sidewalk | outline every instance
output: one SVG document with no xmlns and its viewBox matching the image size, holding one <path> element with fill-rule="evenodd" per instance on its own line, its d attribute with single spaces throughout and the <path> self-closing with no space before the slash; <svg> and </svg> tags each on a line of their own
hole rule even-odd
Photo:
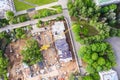
<svg viewBox="0 0 120 80">
<path fill-rule="evenodd" d="M 82 66 L 82 63 L 81 58 L 78 57 L 78 50 L 80 49 L 81 45 L 79 42 L 75 41 L 75 36 L 72 30 L 70 30 L 71 39 L 73 43 L 73 47 L 75 48 L 75 52 L 74 50 L 77 66 L 78 64 L 80 74 L 83 75 L 87 72 L 85 70 Z M 71 20 L 68 9 L 67 8 L 67 1 L 69 0 L 59 0 L 58 3 L 59 1 L 59 5 L 60 3 L 63 9 L 63 14 L 66 19 L 67 19 L 68 23 L 68 27 L 71 28 L 72 28 L 72 24 Z"/>
<path fill-rule="evenodd" d="M 55 15 L 43 18 L 39 19 L 32 20 L 21 23 L 17 24 L 9 25 L 3 28 L 0 28 L 0 32 L 1 32 L 5 31 L 9 29 L 10 30 L 17 28 L 23 27 L 24 26 L 28 26 L 29 25 L 38 23 L 38 20 L 46 21 L 56 19 L 58 17 L 62 16 L 62 14 L 58 14 L 56 15 Z"/>
</svg>

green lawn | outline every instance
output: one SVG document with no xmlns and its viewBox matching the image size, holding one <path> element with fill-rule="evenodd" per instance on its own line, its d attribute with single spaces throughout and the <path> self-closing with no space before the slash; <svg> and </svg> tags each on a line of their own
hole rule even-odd
<svg viewBox="0 0 120 80">
<path fill-rule="evenodd" d="M 80 30 L 80 34 L 84 35 L 84 37 L 88 37 L 97 35 L 99 33 L 96 29 L 96 28 L 90 25 L 86 22 L 84 21 L 80 21 L 79 24 L 84 27 L 80 28 L 81 32 Z M 84 34 L 85 31 L 86 34 Z"/>
<path fill-rule="evenodd" d="M 40 6 L 42 5 L 51 3 L 56 1 L 58 0 L 24 0 L 33 4 L 36 4 Z"/>
<path fill-rule="evenodd" d="M 27 4 L 25 4 L 25 3 L 18 0 L 14 0 L 14 4 L 15 4 L 16 11 L 26 10 L 27 9 L 33 8 L 35 7 Z M 56 1 L 58 0 L 24 0 L 26 1 L 33 4 L 39 5 L 39 6 L 51 3 Z"/>
<path fill-rule="evenodd" d="M 100 34 L 99 33 L 96 29 L 96 28 L 88 24 L 89 23 L 85 21 L 81 21 L 74 24 L 76 25 L 73 25 L 74 29 L 73 27 L 73 31 L 75 34 L 77 42 L 79 39 L 80 41 L 80 37 L 82 39 L 93 36 Z"/>
<path fill-rule="evenodd" d="M 53 10 L 52 9 L 47 9 L 45 8 L 37 11 L 38 13 L 35 14 L 35 15 L 33 15 L 33 17 L 34 19 L 43 18 L 43 17 L 51 16 L 51 15 L 55 15 L 56 14 L 62 13 L 62 7 L 60 5 L 57 5 L 57 6 L 52 6 L 51 8 L 53 8 Z M 55 10 L 54 10 L 55 9 Z"/>
<path fill-rule="evenodd" d="M 21 2 L 18 0 L 14 0 L 14 3 L 16 11 L 19 11 L 27 9 L 33 8 L 33 6 L 31 6 L 22 2 Z"/>
</svg>

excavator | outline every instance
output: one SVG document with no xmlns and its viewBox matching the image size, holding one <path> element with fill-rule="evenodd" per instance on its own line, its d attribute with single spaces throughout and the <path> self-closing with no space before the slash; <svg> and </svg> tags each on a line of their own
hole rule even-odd
<svg viewBox="0 0 120 80">
<path fill-rule="evenodd" d="M 51 46 L 49 45 L 43 45 L 40 49 L 40 51 L 45 50 L 46 50 Z"/>
</svg>

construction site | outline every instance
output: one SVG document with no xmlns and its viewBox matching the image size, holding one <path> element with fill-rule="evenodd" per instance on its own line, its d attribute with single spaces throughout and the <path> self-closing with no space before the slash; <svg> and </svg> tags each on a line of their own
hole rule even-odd
<svg viewBox="0 0 120 80">
<path fill-rule="evenodd" d="M 20 52 L 25 45 L 25 41 L 28 39 L 22 40 L 24 39 L 15 41 L 17 42 L 12 42 L 12 43 L 8 45 L 5 53 L 6 55 L 9 59 L 10 66 L 8 68 L 8 72 L 9 80 L 69 80 L 69 78 L 70 74 L 75 72 L 78 71 L 77 63 L 76 62 L 74 57 L 73 48 L 72 48 L 69 34 L 69 30 L 68 29 L 65 21 L 56 21 L 52 22 L 52 24 L 41 28 L 37 28 L 35 23 L 32 27 L 33 29 L 31 30 L 32 38 L 37 40 L 38 44 L 39 44 L 41 53 L 42 53 L 43 57 L 44 60 L 38 63 L 31 66 L 29 66 L 26 64 L 22 62 L 22 58 L 23 58 Z"/>
</svg>

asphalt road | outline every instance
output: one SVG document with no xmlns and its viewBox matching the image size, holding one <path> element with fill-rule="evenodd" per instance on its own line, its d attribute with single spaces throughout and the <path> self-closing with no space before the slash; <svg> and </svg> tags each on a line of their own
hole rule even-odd
<svg viewBox="0 0 120 80">
<path fill-rule="evenodd" d="M 107 40 L 112 46 L 115 53 L 117 64 L 117 66 L 113 68 L 116 72 L 117 71 L 119 78 L 120 80 L 120 37 L 118 38 L 119 37 L 115 37 L 111 38 L 107 39 Z"/>
<path fill-rule="evenodd" d="M 80 74 L 83 75 L 87 72 L 85 70 L 82 66 L 81 68 L 82 65 L 82 62 L 80 58 L 76 55 L 78 55 L 78 50 L 79 50 L 81 46 L 79 42 L 75 41 L 75 37 L 73 32 L 72 31 L 71 29 L 70 32 L 71 37 L 74 47 L 75 52 L 73 53 L 75 53 L 75 57 L 77 62 L 76 62 L 79 68 Z M 63 14 L 64 16 L 67 20 L 69 24 L 69 26 L 67 27 L 71 28 L 72 26 L 71 18 L 70 17 L 69 12 L 67 8 L 67 4 L 68 0 L 59 0 L 58 3 L 61 4 L 61 5 L 63 9 Z"/>
</svg>

